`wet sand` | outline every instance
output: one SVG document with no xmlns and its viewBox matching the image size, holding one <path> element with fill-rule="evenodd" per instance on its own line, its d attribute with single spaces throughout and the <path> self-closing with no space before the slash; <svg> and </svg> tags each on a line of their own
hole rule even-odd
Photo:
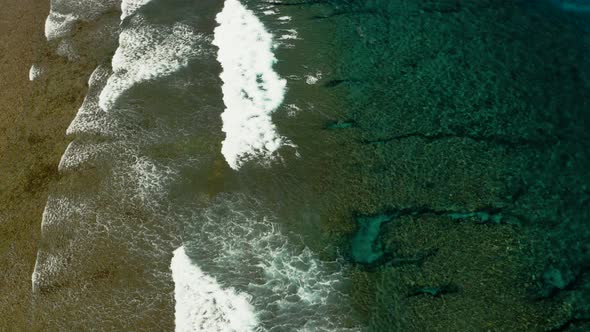
<svg viewBox="0 0 590 332">
<path fill-rule="evenodd" d="M 41 214 L 45 203 L 50 175 L 51 153 L 44 148 L 39 147 L 35 128 L 42 124 L 42 119 L 35 119 L 31 116 L 32 108 L 33 83 L 28 80 L 28 71 L 39 49 L 43 44 L 43 21 L 49 9 L 49 1 L 23 0 L 0 0 L 0 30 L 3 34 L 0 43 L 0 152 L 0 271 L 0 330 L 17 330 L 25 327 L 27 308 L 30 302 L 30 278 L 36 257 L 36 243 L 39 236 Z M 42 179 L 37 177 L 40 172 L 49 175 Z M 52 123 L 47 123 L 47 127 L 52 127 Z M 54 141 L 52 145 L 60 144 Z"/>
<path fill-rule="evenodd" d="M 49 189 L 58 176 L 57 167 L 60 158 L 68 142 L 64 132 L 74 116 L 84 96 L 88 75 L 79 75 L 80 71 L 87 72 L 83 67 L 73 65 L 68 71 L 65 60 L 53 56 L 45 40 L 44 33 L 44 21 L 49 11 L 49 0 L 0 0 L 0 30 L 2 34 L 0 41 L 0 240 L 0 317 L 0 331 L 34 330 L 37 322 L 29 316 L 31 300 L 31 276 L 35 263 L 42 216 Z M 46 69 L 42 76 L 33 82 L 29 81 L 29 69 L 33 63 L 42 63 Z"/>
</svg>

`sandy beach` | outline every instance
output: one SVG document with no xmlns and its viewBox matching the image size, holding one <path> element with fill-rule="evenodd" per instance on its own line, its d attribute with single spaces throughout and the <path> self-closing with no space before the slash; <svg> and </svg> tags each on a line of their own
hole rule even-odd
<svg viewBox="0 0 590 332">
<path fill-rule="evenodd" d="M 59 159 L 67 144 L 65 131 L 81 102 L 84 95 L 87 76 L 71 74 L 79 68 L 66 69 L 65 61 L 54 56 L 47 45 L 44 35 L 44 21 L 49 11 L 49 0 L 0 0 L 0 30 L 2 34 L 0 41 L 0 239 L 0 316 L 0 331 L 37 329 L 34 319 L 29 318 L 31 298 L 31 274 L 35 264 L 42 214 L 52 182 L 56 180 Z M 42 75 L 33 82 L 29 81 L 29 69 L 33 63 L 40 63 L 45 69 Z"/>
<path fill-rule="evenodd" d="M 39 180 L 35 175 L 49 169 L 44 163 L 50 163 L 56 158 L 45 149 L 37 146 L 38 140 L 32 125 L 38 126 L 42 121 L 31 116 L 32 106 L 33 83 L 28 80 L 28 71 L 44 42 L 43 35 L 43 21 L 49 9 L 49 1 L 21 0 L 1 0 L 0 5 L 3 9 L 0 13 L 0 30 L 3 36 L 0 40 L 0 114 L 0 268 L 0 330 L 20 330 L 25 328 L 27 307 L 30 302 L 30 276 L 34 266 L 40 219 L 47 193 L 47 188 L 50 176 Z M 53 139 L 51 145 L 58 145 Z M 49 127 L 54 127 L 49 123 L 45 123 Z"/>
</svg>

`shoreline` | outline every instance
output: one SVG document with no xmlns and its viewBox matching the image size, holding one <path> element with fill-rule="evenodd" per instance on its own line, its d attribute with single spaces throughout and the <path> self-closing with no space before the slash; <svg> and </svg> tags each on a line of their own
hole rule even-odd
<svg viewBox="0 0 590 332">
<path fill-rule="evenodd" d="M 49 11 L 49 1 L 41 1 L 27 0 L 23 1 L 9 0 L 1 0 L 3 9 L 0 15 L 0 26 L 3 31 L 8 31 L 7 37 L 3 38 L 1 44 L 3 60 L 0 64 L 0 70 L 3 74 L 0 78 L 0 153 L 0 239 L 0 269 L 4 272 L 0 284 L 0 324 L 0 330 L 22 329 L 27 327 L 27 314 L 31 299 L 30 286 L 30 279 L 36 256 L 36 242 L 39 237 L 41 215 L 47 194 L 47 178 L 36 183 L 32 175 L 45 171 L 43 165 L 37 162 L 45 152 L 35 148 L 36 138 L 34 132 L 28 133 L 25 129 L 28 121 L 27 116 L 31 111 L 35 84 L 27 79 L 30 66 L 36 59 L 44 44 L 43 21 Z"/>
<path fill-rule="evenodd" d="M 0 107 L 0 201 L 0 269 L 4 272 L 0 284 L 0 330 L 41 330 L 43 324 L 31 318 L 31 277 L 35 264 L 41 229 L 42 216 L 50 189 L 58 178 L 58 163 L 69 141 L 64 132 L 75 115 L 85 95 L 90 66 L 81 62 L 74 64 L 56 55 L 44 36 L 44 22 L 49 12 L 50 2 L 30 0 L 0 0 L 3 10 L 0 16 L 0 25 L 3 31 L 7 31 L 7 37 L 2 40 L 2 61 L 0 65 L 0 98 L 3 102 Z M 33 81 L 29 81 L 29 70 L 33 64 L 40 65 L 44 72 Z"/>
</svg>

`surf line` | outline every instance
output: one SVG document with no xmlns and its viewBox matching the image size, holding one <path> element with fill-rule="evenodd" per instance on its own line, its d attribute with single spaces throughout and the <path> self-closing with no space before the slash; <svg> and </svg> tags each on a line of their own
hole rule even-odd
<svg viewBox="0 0 590 332">
<path fill-rule="evenodd" d="M 102 65 L 95 69 L 88 81 L 89 91 L 76 116 L 67 130 L 68 135 L 84 132 L 93 129 L 84 121 L 89 117 L 93 117 L 98 105 L 95 105 L 97 97 L 93 95 L 99 92 L 94 90 L 101 85 L 101 80 L 106 79 L 107 71 Z M 59 39 L 66 40 L 71 30 L 77 22 L 84 21 L 85 17 L 83 12 L 74 12 L 63 14 L 56 11 L 52 2 L 49 14 L 45 22 L 45 36 L 48 41 Z M 73 214 L 78 213 L 76 205 L 67 198 L 61 198 L 54 193 L 50 193 L 42 217 L 41 225 L 42 233 L 51 224 L 61 219 L 66 220 Z M 38 294 L 42 284 L 50 282 L 53 273 L 59 270 L 61 262 L 57 256 L 45 255 L 39 248 L 33 272 L 31 276 L 31 289 L 33 294 Z M 92 152 L 82 150 L 81 154 L 76 149 L 75 140 L 69 144 L 61 158 L 58 171 L 62 172 L 67 169 L 83 163 Z M 128 15 L 133 15 L 140 7 L 152 0 L 123 0 L 121 4 L 122 15 L 121 20 Z M 37 67 L 32 66 L 30 76 L 31 80 L 35 79 L 38 71 Z M 90 1 L 92 6 L 102 8 L 99 1 Z M 108 8 L 109 3 L 103 8 Z M 83 213 L 88 213 L 83 209 Z"/>
<path fill-rule="evenodd" d="M 282 78 L 272 69 L 277 60 L 273 52 L 275 45 L 272 34 L 268 32 L 263 24 L 252 11 L 243 6 L 238 0 L 226 0 L 223 9 L 216 17 L 218 25 L 214 32 L 213 45 L 218 47 L 217 59 L 223 69 L 220 75 L 222 82 L 223 101 L 226 107 L 221 116 L 223 123 L 222 129 L 226 136 L 222 144 L 222 153 L 230 167 L 237 170 L 246 162 L 254 159 L 267 163 L 275 159 L 277 150 L 284 145 L 294 146 L 287 139 L 278 134 L 275 126 L 272 122 L 271 115 L 283 102 L 286 90 L 286 80 Z"/>
<path fill-rule="evenodd" d="M 232 288 L 222 288 L 215 279 L 207 275 L 197 266 L 193 264 L 184 247 L 179 247 L 174 253 L 170 267 L 175 285 L 175 332 L 210 331 L 253 331 L 259 323 L 250 300 L 249 295 L 239 292 Z"/>
</svg>

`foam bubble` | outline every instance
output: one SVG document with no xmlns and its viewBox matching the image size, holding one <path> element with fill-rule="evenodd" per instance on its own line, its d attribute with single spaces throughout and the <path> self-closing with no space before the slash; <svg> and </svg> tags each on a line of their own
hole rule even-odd
<svg viewBox="0 0 590 332">
<path fill-rule="evenodd" d="M 198 34 L 188 25 L 177 23 L 172 27 L 149 25 L 141 17 L 137 17 L 137 22 L 132 27 L 121 32 L 119 39 L 119 46 L 112 60 L 113 75 L 109 78 L 99 98 L 99 106 L 105 111 L 111 109 L 122 94 L 134 85 L 138 83 L 169 75 L 188 65 L 190 59 L 198 55 L 203 51 L 200 42 L 206 39 L 202 34 Z"/>
<path fill-rule="evenodd" d="M 295 104 L 289 104 L 285 106 L 288 110 L 288 115 L 291 117 L 293 117 L 297 115 L 301 110 L 301 108 Z"/>
<path fill-rule="evenodd" d="M 29 80 L 32 81 L 36 80 L 37 79 L 43 74 L 44 70 L 36 64 L 33 64 L 30 69 L 29 72 Z"/>
<path fill-rule="evenodd" d="M 313 75 L 309 74 L 305 76 L 305 80 L 306 84 L 311 85 L 313 85 L 317 83 L 322 77 L 322 73 L 319 71 Z"/>
<path fill-rule="evenodd" d="M 222 288 L 215 279 L 207 275 L 197 266 L 193 264 L 187 255 L 184 247 L 179 247 L 174 253 L 170 267 L 175 285 L 175 320 L 177 332 L 210 331 L 234 331 L 238 332 L 253 331 L 258 323 L 253 307 L 250 303 L 250 296 L 238 292 L 232 288 Z"/>
<path fill-rule="evenodd" d="M 272 36 L 252 11 L 248 10 L 237 0 L 226 0 L 223 10 L 216 18 L 219 25 L 215 30 L 214 45 L 219 47 L 217 59 L 223 68 L 221 73 L 223 97 L 226 108 L 222 115 L 223 131 L 227 134 L 222 146 L 222 152 L 230 167 L 237 170 L 246 161 L 259 157 L 272 160 L 276 151 L 285 143 L 285 139 L 278 134 L 270 116 L 283 101 L 287 82 L 272 69 L 276 59 L 273 53 L 273 43 Z"/>
<path fill-rule="evenodd" d="M 79 21 L 91 21 L 97 18 L 101 15 L 117 7 L 120 0 L 87 0 L 83 1 L 61 0 L 52 0 L 50 12 L 45 22 L 45 35 L 48 41 L 69 36 L 75 23 Z"/>
<path fill-rule="evenodd" d="M 135 185 L 136 197 L 140 199 L 148 208 L 147 204 L 155 205 L 156 201 L 160 201 L 164 196 L 166 192 L 165 187 L 177 174 L 176 170 L 156 162 L 149 158 L 144 156 L 134 156 L 132 164 L 124 168 L 128 168 L 128 170 L 120 173 L 126 176 L 129 171 Z"/>
<path fill-rule="evenodd" d="M 68 34 L 76 21 L 78 19 L 76 15 L 70 13 L 64 14 L 59 13 L 52 10 L 49 14 L 46 20 L 45 25 L 45 35 L 48 41 L 49 41 L 64 37 Z"/>
<path fill-rule="evenodd" d="M 296 30 L 294 29 L 289 29 L 285 30 L 287 33 L 281 35 L 279 39 L 282 40 L 298 39 L 298 34 Z"/>
</svg>

